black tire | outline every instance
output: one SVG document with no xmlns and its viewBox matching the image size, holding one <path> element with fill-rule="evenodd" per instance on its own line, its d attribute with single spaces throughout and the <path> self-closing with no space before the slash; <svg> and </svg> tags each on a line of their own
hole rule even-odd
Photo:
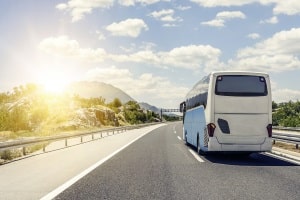
<svg viewBox="0 0 300 200">
<path fill-rule="evenodd" d="M 207 155 L 207 152 L 201 150 L 200 143 L 200 139 L 198 135 L 197 138 L 197 153 L 200 155 Z"/>
<path fill-rule="evenodd" d="M 189 146 L 189 143 L 187 141 L 187 132 L 185 130 L 185 138 L 184 142 L 185 140 L 185 145 Z"/>
<path fill-rule="evenodd" d="M 200 142 L 199 136 L 197 136 L 197 153 L 200 154 L 201 153 Z"/>
</svg>

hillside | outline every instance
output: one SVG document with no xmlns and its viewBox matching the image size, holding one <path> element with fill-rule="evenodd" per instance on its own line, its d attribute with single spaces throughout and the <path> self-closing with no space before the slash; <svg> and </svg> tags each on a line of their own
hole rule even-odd
<svg viewBox="0 0 300 200">
<path fill-rule="evenodd" d="M 160 113 L 160 109 L 147 103 L 143 102 L 142 102 L 138 104 L 140 105 L 140 107 L 145 110 L 150 110 L 154 112 L 159 114 Z"/>
<path fill-rule="evenodd" d="M 68 93 L 72 94 L 76 94 L 80 96 L 80 97 L 89 98 L 93 98 L 102 97 L 104 98 L 106 103 L 112 102 L 115 98 L 118 98 L 122 103 L 126 103 L 129 101 L 133 101 L 135 100 L 123 91 L 111 85 L 106 83 L 93 81 L 94 82 L 83 81 L 79 81 L 81 82 L 75 82 L 70 84 L 66 89 Z"/>
<path fill-rule="evenodd" d="M 32 137 L 57 134 L 66 131 L 82 131 L 92 129 L 96 129 L 109 126 L 120 126 L 132 124 L 138 124 L 156 121 L 159 117 L 156 113 L 143 110 L 137 102 L 133 101 L 131 97 L 119 89 L 107 84 L 94 82 L 81 82 L 72 85 L 73 89 L 77 91 L 76 95 L 70 95 L 68 93 L 57 94 L 49 93 L 41 86 L 33 84 L 28 84 L 24 86 L 15 87 L 13 92 L 0 93 L 0 141 L 22 137 Z M 104 101 L 106 97 L 109 101 Z M 121 103 L 122 99 L 125 103 Z M 80 96 L 85 95 L 86 97 Z"/>
</svg>

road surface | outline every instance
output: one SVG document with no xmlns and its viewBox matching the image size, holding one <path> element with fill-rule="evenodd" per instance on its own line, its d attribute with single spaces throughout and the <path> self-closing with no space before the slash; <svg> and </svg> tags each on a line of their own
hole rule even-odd
<svg viewBox="0 0 300 200">
<path fill-rule="evenodd" d="M 27 159 L 35 159 L 31 162 L 27 161 L 23 169 L 30 170 L 28 177 L 26 171 L 16 173 L 23 178 L 10 180 L 3 176 L 9 169 L 22 170 L 16 168 L 23 166 L 16 163 L 25 162 L 21 161 L 0 167 L 1 176 L 0 199 L 17 199 L 19 194 L 23 194 L 24 199 L 49 199 L 53 198 L 58 199 L 265 199 L 300 199 L 300 166 L 274 157 L 268 154 L 252 154 L 248 157 L 243 157 L 232 155 L 215 154 L 204 156 L 197 155 L 194 149 L 185 145 L 182 139 L 182 124 L 178 122 L 146 129 L 135 130 L 135 134 L 121 134 L 93 142 Z M 36 177 L 41 176 L 40 163 L 30 164 L 34 161 L 52 162 L 51 169 L 45 172 L 42 179 Z M 14 188 L 14 184 L 18 185 L 17 180 L 26 185 L 30 184 L 39 184 L 44 186 L 39 188 L 26 189 L 22 190 L 18 187 Z M 110 153 L 100 153 L 104 151 L 97 143 L 101 143 Z M 88 164 L 80 164 L 85 162 L 80 155 L 89 160 Z M 38 172 L 32 174 L 35 170 L 34 165 L 37 165 Z M 90 154 L 98 155 L 91 159 Z M 7 186 L 3 190 L 3 181 Z M 130 135 L 129 139 L 121 139 Z M 82 159 L 74 159 L 78 156 Z M 25 180 L 31 180 L 27 184 Z M 114 146 L 112 150 L 110 145 Z"/>
</svg>

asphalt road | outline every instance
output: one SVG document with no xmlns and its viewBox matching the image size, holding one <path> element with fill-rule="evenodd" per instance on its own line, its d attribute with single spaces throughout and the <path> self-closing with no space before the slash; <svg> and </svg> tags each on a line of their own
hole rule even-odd
<svg viewBox="0 0 300 200">
<path fill-rule="evenodd" d="M 147 134 L 109 159 L 105 162 L 69 187 L 57 196 L 56 199 L 265 199 L 300 199 L 300 166 L 286 161 L 263 154 L 252 154 L 248 157 L 243 157 L 232 155 L 216 154 L 204 156 L 195 155 L 195 151 L 191 147 L 185 146 L 181 139 L 182 129 L 181 122 L 160 127 Z"/>
<path fill-rule="evenodd" d="M 74 177 L 80 178 L 80 175 L 88 174 L 94 167 L 108 159 L 136 140 L 158 127 L 163 126 L 163 124 L 127 131 L 113 136 L 105 137 L 101 139 L 67 148 L 38 155 L 4 165 L 0 165 L 0 200 L 32 200 L 39 199 L 50 193 L 57 188 L 70 180 L 74 180 Z M 50 147 L 54 145 L 51 144 Z"/>
</svg>

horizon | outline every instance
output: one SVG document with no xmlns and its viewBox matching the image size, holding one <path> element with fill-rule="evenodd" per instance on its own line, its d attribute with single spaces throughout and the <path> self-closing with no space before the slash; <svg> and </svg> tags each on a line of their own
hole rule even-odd
<svg viewBox="0 0 300 200">
<path fill-rule="evenodd" d="M 31 83 L 44 85 L 50 91 L 59 91 L 66 85 L 75 81 L 95 81 L 109 84 L 120 89 L 138 102 L 144 102 L 157 107 L 168 108 L 177 107 L 184 99 L 189 90 L 203 77 L 213 71 L 226 71 L 230 70 L 266 72 L 270 75 L 273 99 L 276 103 L 300 100 L 300 84 L 296 84 L 300 76 L 300 2 L 296 0 L 289 0 L 287 4 L 278 0 L 252 0 L 241 2 L 233 0 L 223 0 L 212 2 L 201 0 L 174 1 L 166 0 L 97 0 L 92 3 L 88 0 L 72 0 L 18 1 L 12 0 L 0 2 L 2 16 L 0 20 L 1 35 L 0 60 L 1 58 L 0 92 L 8 92 L 21 85 Z"/>
</svg>

